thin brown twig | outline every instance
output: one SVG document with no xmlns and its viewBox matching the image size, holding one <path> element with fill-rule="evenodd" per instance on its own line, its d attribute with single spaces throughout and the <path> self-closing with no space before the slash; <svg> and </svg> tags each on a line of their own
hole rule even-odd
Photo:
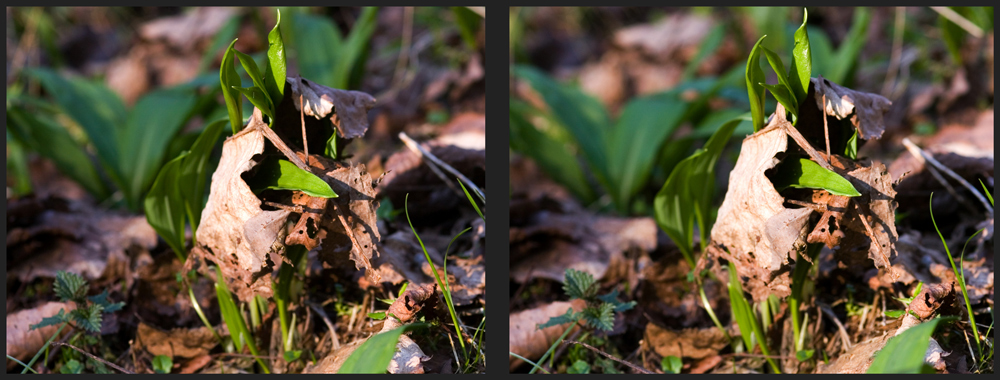
<svg viewBox="0 0 1000 380">
<path fill-rule="evenodd" d="M 308 166 L 297 156 L 271 128 L 261 123 L 253 125 L 254 127 L 260 130 L 266 138 L 294 164 L 301 169 L 308 172 L 312 172 Z"/>
<path fill-rule="evenodd" d="M 399 138 L 412 150 L 414 150 L 418 153 L 454 176 L 458 177 L 468 187 L 485 202 L 485 196 L 482 190 L 463 174 L 439 159 L 421 146 L 404 132 L 399 132 Z"/>
<path fill-rule="evenodd" d="M 975 190 L 975 188 L 964 179 L 953 171 L 948 168 L 935 159 L 928 153 L 914 144 L 909 138 L 904 138 L 902 142 L 907 149 L 917 158 L 930 164 L 957 181 L 970 191 L 982 204 L 992 216 L 994 212 L 993 208 L 979 192 Z"/>
<path fill-rule="evenodd" d="M 573 340 L 564 340 L 562 344 L 578 344 L 583 346 L 609 359 L 625 365 L 634 370 L 644 374 L 654 374 L 654 373 L 636 365 L 617 358 L 597 348 L 585 343 Z"/>
<path fill-rule="evenodd" d="M 826 149 L 827 157 L 832 159 L 831 156 L 830 139 L 829 135 L 828 120 L 827 116 L 824 112 L 823 117 L 824 129 L 825 135 Z M 823 104 L 826 104 L 826 96 L 825 92 L 822 96 L 822 100 Z"/>
<path fill-rule="evenodd" d="M 836 316 L 830 308 L 830 306 L 818 301 L 816 303 L 824 314 L 835 323 L 840 333 L 843 342 L 845 346 L 845 351 L 851 349 L 853 345 L 851 344 L 849 335 L 843 325 Z"/>
<path fill-rule="evenodd" d="M 329 330 L 329 334 L 334 350 L 338 349 L 340 346 L 339 340 L 336 334 L 334 324 L 330 320 L 328 316 L 322 308 L 312 302 L 306 302 L 321 318 L 327 326 Z"/>
<path fill-rule="evenodd" d="M 127 374 L 136 374 L 133 372 L 125 369 L 102 358 L 98 357 L 75 346 L 71 344 L 60 342 L 53 342 L 52 345 L 61 346 L 66 346 L 71 348 L 85 355 L 94 360 L 102 363 L 109 366 L 114 369 Z"/>
<path fill-rule="evenodd" d="M 308 143 L 305 124 L 304 121 L 304 107 L 300 107 L 300 118 L 302 133 L 304 152 L 306 157 L 309 157 Z M 300 105 L 304 104 L 303 100 L 303 96 L 304 95 L 300 94 Z M 334 133 L 338 133 L 335 130 Z"/>
<path fill-rule="evenodd" d="M 785 130 L 786 134 L 792 138 L 813 160 L 826 169 L 832 171 L 833 168 L 828 161 L 817 152 L 799 131 L 789 122 L 786 120 L 781 123 L 781 127 Z"/>
</svg>

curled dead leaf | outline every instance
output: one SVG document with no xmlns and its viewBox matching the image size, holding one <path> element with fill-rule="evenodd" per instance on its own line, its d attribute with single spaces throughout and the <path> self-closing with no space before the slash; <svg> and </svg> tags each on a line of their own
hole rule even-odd
<svg viewBox="0 0 1000 380">
<path fill-rule="evenodd" d="M 810 79 L 815 90 L 814 97 L 817 107 L 829 115 L 842 120 L 854 114 L 850 121 L 856 128 L 860 139 L 878 139 L 885 130 L 883 116 L 891 108 L 891 102 L 881 95 L 856 91 L 842 86 L 820 77 Z M 825 95 L 826 104 L 822 104 Z"/>
<path fill-rule="evenodd" d="M 289 77 L 287 81 L 291 87 L 292 97 L 297 110 L 303 109 L 299 99 L 300 94 L 305 105 L 304 113 L 317 119 L 335 116 L 340 121 L 333 121 L 342 138 L 351 139 L 363 136 L 369 127 L 367 112 L 376 104 L 376 99 L 369 94 L 357 91 L 349 91 L 332 88 L 320 85 L 301 77 Z"/>
</svg>

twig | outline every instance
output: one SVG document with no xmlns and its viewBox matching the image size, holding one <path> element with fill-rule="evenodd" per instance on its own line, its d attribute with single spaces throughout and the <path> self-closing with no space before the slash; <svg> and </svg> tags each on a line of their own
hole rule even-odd
<svg viewBox="0 0 1000 380">
<path fill-rule="evenodd" d="M 850 341 L 850 338 L 846 330 L 842 324 L 830 308 L 830 306 L 818 301 L 816 303 L 827 317 L 833 321 L 838 328 L 843 342 L 846 347 L 846 350 L 850 350 L 853 346 Z"/>
<path fill-rule="evenodd" d="M 823 120 L 825 136 L 826 148 L 827 158 L 831 158 L 831 154 L 830 141 L 828 123 L 828 118 L 824 111 L 823 115 Z M 826 96 L 825 92 L 822 96 L 822 101 L 825 106 L 826 103 Z"/>
<path fill-rule="evenodd" d="M 354 234 L 354 231 L 348 223 L 344 214 L 340 207 L 335 207 L 338 217 L 353 245 L 352 251 L 356 248 L 360 253 L 362 249 Z M 357 255 L 364 261 L 363 265 L 368 268 L 372 268 L 370 261 L 364 254 Z M 380 275 L 375 271 L 365 271 L 371 273 L 371 278 L 377 281 L 380 281 Z"/>
<path fill-rule="evenodd" d="M 640 372 L 644 374 L 654 374 L 654 373 L 643 368 L 617 358 L 599 349 L 588 344 L 577 341 L 571 340 L 564 340 L 562 344 L 578 344 L 583 346 L 609 359 L 625 365 L 634 370 Z"/>
<path fill-rule="evenodd" d="M 339 340 L 337 336 L 335 331 L 335 327 L 324 310 L 313 302 L 306 302 L 321 318 L 327 326 L 329 330 L 329 334 L 334 350 L 338 349 L 340 346 Z"/>
<path fill-rule="evenodd" d="M 454 176 L 458 177 L 462 181 L 477 194 L 485 204 L 485 196 L 482 190 L 469 179 L 461 173 L 439 159 L 421 146 L 404 132 L 400 132 L 399 137 L 411 150 L 414 150 L 429 160 Z"/>
<path fill-rule="evenodd" d="M 304 123 L 304 107 L 300 107 L 300 118 L 302 133 L 304 152 L 306 157 L 309 157 L 308 144 L 305 124 Z M 303 101 L 303 96 L 304 95 L 300 94 L 300 105 L 306 104 Z M 334 133 L 338 133 L 335 130 Z"/>
<path fill-rule="evenodd" d="M 902 142 L 907 149 L 917 158 L 927 162 L 957 181 L 969 190 L 983 205 L 991 216 L 994 212 L 993 208 L 979 192 L 963 178 L 939 162 L 926 152 L 917 146 L 907 138 L 904 138 Z"/>
<path fill-rule="evenodd" d="M 283 210 L 296 213 L 304 213 L 305 210 L 303 206 L 299 205 L 295 205 L 291 206 L 273 202 L 269 201 L 265 201 L 264 204 L 273 207 Z"/>
<path fill-rule="evenodd" d="M 978 26 L 951 9 L 947 7 L 942 7 L 938 6 L 936 7 L 929 7 L 939 14 L 968 32 L 968 33 L 977 38 L 983 38 L 983 30 Z"/>
<path fill-rule="evenodd" d="M 136 374 L 133 372 L 129 371 L 110 362 L 104 359 L 100 358 L 73 345 L 67 343 L 59 342 L 54 342 L 53 345 L 60 346 L 67 346 L 83 354 L 96 361 L 100 362 L 109 366 L 123 373 L 130 374 Z"/>
<path fill-rule="evenodd" d="M 261 123 L 257 124 L 254 124 L 254 127 L 260 130 L 266 138 L 294 164 L 301 169 L 307 172 L 312 173 L 309 167 L 295 154 L 271 128 Z"/>
<path fill-rule="evenodd" d="M 832 167 L 827 160 L 818 153 L 798 130 L 796 127 L 786 120 L 781 123 L 781 128 L 785 131 L 787 135 L 791 137 L 813 160 L 826 169 L 833 171 Z"/>
</svg>

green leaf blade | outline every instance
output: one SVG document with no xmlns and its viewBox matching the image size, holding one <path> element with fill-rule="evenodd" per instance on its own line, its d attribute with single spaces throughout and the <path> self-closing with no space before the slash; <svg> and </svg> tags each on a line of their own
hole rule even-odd
<svg viewBox="0 0 1000 380">
<path fill-rule="evenodd" d="M 241 80 L 234 67 L 234 45 L 238 39 L 234 39 L 227 49 L 222 61 L 220 69 L 220 83 L 224 97 L 233 133 L 234 135 L 243 127 L 242 102 L 239 91 L 232 87 L 241 85 Z"/>
<path fill-rule="evenodd" d="M 268 35 L 268 48 L 267 52 L 268 64 L 265 70 L 264 80 L 267 92 L 275 108 L 282 102 L 286 78 L 287 65 L 283 38 L 279 28 L 281 21 L 281 14 L 279 9 L 277 12 L 277 19 L 275 25 Z"/>
<path fill-rule="evenodd" d="M 540 131 L 528 121 L 529 106 L 523 102 L 511 98 L 510 105 L 510 145 L 512 150 L 532 158 L 552 179 L 561 184 L 585 204 L 595 201 L 597 196 L 582 169 L 577 156 L 573 154 L 567 149 L 567 145 Z"/>
<path fill-rule="evenodd" d="M 241 94 L 247 97 L 250 102 L 265 115 L 273 120 L 273 111 L 267 95 L 260 87 L 242 87 L 234 86 L 233 88 Z"/>
<path fill-rule="evenodd" d="M 951 320 L 953 317 L 938 317 L 910 328 L 898 335 L 891 338 L 881 350 L 875 354 L 875 358 L 866 373 L 875 374 L 924 373 L 924 357 L 926 353 L 930 338 L 938 324 L 943 321 Z"/>
<path fill-rule="evenodd" d="M 804 101 L 807 95 L 812 71 L 812 54 L 810 42 L 806 26 L 808 18 L 808 10 L 804 8 L 803 22 L 794 34 L 794 44 L 792 56 L 792 63 L 789 69 L 789 81 L 796 99 L 800 101 Z"/>
<path fill-rule="evenodd" d="M 374 335 L 363 343 L 347 358 L 339 369 L 338 373 L 353 373 L 382 374 L 386 372 L 394 354 L 395 354 L 400 335 L 409 330 L 422 326 L 422 324 L 410 324 Z"/>
<path fill-rule="evenodd" d="M 184 259 L 186 255 L 184 236 L 184 227 L 185 205 L 178 185 L 181 165 L 187 154 L 180 155 L 167 163 L 161 169 L 144 201 L 144 206 L 147 220 L 150 225 L 168 244 L 179 258 Z"/>
<path fill-rule="evenodd" d="M 330 87 L 342 89 L 350 89 L 352 86 L 351 76 L 357 67 L 363 67 L 369 43 L 376 27 L 376 15 L 379 7 L 364 7 L 360 16 L 338 52 L 338 62 L 333 68 L 333 82 Z"/>
<path fill-rule="evenodd" d="M 755 44 L 752 49 L 747 63 L 745 75 L 748 94 L 751 107 L 751 112 L 753 120 L 754 132 L 758 131 L 763 128 L 765 119 L 764 110 L 764 100 L 765 88 L 759 84 L 765 82 L 765 77 L 759 63 L 759 57 L 760 53 L 758 50 L 761 46 L 761 42 L 768 36 L 764 35 Z"/>
<path fill-rule="evenodd" d="M 281 159 L 282 160 L 271 160 L 262 164 L 257 175 L 249 186 L 256 191 L 262 189 L 289 190 L 299 190 L 313 197 L 332 198 L 339 196 L 332 189 L 328 183 L 311 173 L 301 169 L 289 161 Z"/>
<path fill-rule="evenodd" d="M 184 203 L 185 210 L 192 228 L 192 236 L 199 225 L 203 206 L 203 200 L 208 174 L 208 162 L 212 151 L 220 135 L 226 120 L 219 120 L 208 125 L 194 142 L 187 156 L 181 163 L 176 183 Z"/>
<path fill-rule="evenodd" d="M 832 194 L 851 197 L 856 197 L 861 195 L 848 180 L 838 174 L 823 167 L 811 160 L 806 158 L 788 159 L 779 165 L 777 177 L 773 181 L 775 188 L 779 192 L 787 187 L 822 189 L 826 190 Z"/>
</svg>

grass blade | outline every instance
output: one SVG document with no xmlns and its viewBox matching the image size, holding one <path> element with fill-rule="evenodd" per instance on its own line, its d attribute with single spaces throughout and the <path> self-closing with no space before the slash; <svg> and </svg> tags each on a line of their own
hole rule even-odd
<svg viewBox="0 0 1000 380">
<path fill-rule="evenodd" d="M 747 63 L 745 75 L 747 89 L 751 108 L 754 130 L 756 132 L 763 128 L 765 120 L 764 109 L 765 101 L 764 103 L 765 88 L 759 84 L 765 82 L 765 77 L 759 63 L 759 58 L 760 52 L 757 50 L 761 47 L 761 43 L 767 36 L 763 35 L 755 44 L 752 49 Z"/>
<path fill-rule="evenodd" d="M 827 71 L 830 75 L 825 77 L 829 80 L 835 83 L 845 83 L 845 81 L 854 69 L 860 52 L 867 40 L 866 36 L 871 17 L 871 12 L 868 8 L 856 8 L 852 22 L 852 26 L 847 35 L 844 39 L 833 60 L 833 64 L 829 66 Z"/>
<path fill-rule="evenodd" d="M 929 206 L 929 210 L 933 225 L 942 242 L 954 274 L 960 286 L 972 329 L 973 335 L 978 346 L 981 341 L 971 304 L 968 297 L 968 293 L 964 276 L 964 269 L 956 266 L 955 262 L 946 241 L 936 223 L 933 212 L 933 191 L 930 196 Z M 963 249 L 963 257 L 964 255 L 964 247 Z"/>
<path fill-rule="evenodd" d="M 792 56 L 792 63 L 789 69 L 789 82 L 796 99 L 802 101 L 806 98 L 808 91 L 812 69 L 812 55 L 810 42 L 806 25 L 808 17 L 808 13 L 807 9 L 803 8 L 804 13 L 803 18 L 803 22 L 794 34 L 794 44 Z"/>
<path fill-rule="evenodd" d="M 776 364 L 769 356 L 769 350 L 767 346 L 766 337 L 752 309 L 744 297 L 742 286 L 734 264 L 730 261 L 729 266 L 729 273 L 730 279 L 728 287 L 733 318 L 736 319 L 741 332 L 741 336 L 748 351 L 752 351 L 752 345 L 751 332 L 755 336 L 762 353 L 775 373 L 781 373 Z"/>
<path fill-rule="evenodd" d="M 994 201 L 991 193 L 982 181 L 981 179 L 980 181 L 981 185 L 983 188 L 985 193 L 991 204 L 992 206 L 994 203 Z"/>
<path fill-rule="evenodd" d="M 477 204 L 473 198 L 460 179 L 456 178 L 457 182 L 459 183 L 468 199 L 470 203 L 474 208 L 476 212 L 484 222 L 485 218 Z"/>
<path fill-rule="evenodd" d="M 333 68 L 333 82 L 331 88 L 348 89 L 352 87 L 351 75 L 355 71 L 355 67 L 363 67 L 367 51 L 368 44 L 375 29 L 376 25 L 376 14 L 379 7 L 364 7 L 362 13 L 358 18 L 337 54 L 338 56 L 337 64 Z M 325 64 L 329 65 L 329 61 Z"/>
<path fill-rule="evenodd" d="M 252 354 L 265 373 L 270 373 L 269 369 L 259 357 L 254 338 L 247 327 L 243 316 L 238 309 L 226 284 L 220 268 L 216 265 L 215 269 L 217 274 L 215 288 L 223 321 L 226 323 L 234 343 L 239 351 L 242 351 L 244 344 L 248 346 Z"/>
</svg>

